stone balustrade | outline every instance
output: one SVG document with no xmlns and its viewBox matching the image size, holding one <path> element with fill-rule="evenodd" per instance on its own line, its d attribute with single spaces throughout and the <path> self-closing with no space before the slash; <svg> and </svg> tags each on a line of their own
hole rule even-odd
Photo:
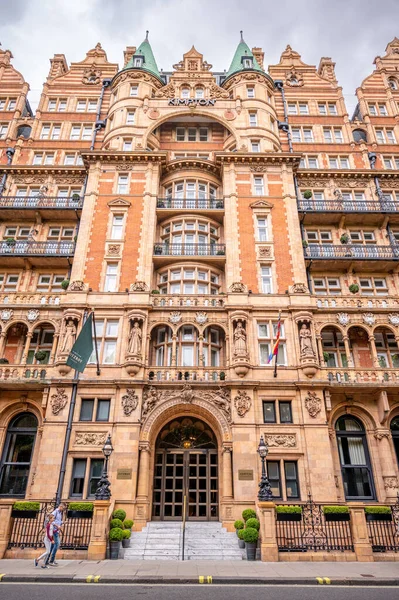
<svg viewBox="0 0 399 600">
<path fill-rule="evenodd" d="M 173 382 L 179 381 L 206 382 L 219 382 L 227 379 L 225 371 L 220 368 L 205 367 L 201 368 L 171 367 L 153 367 L 147 370 L 147 376 L 150 381 L 157 382 L 164 382 L 168 381 Z"/>
<path fill-rule="evenodd" d="M 153 294 L 151 297 L 151 304 L 155 307 L 190 307 L 213 308 L 223 308 L 225 305 L 225 301 L 224 297 L 211 295 L 183 295 L 177 294 L 173 295 L 159 294 Z"/>
<path fill-rule="evenodd" d="M 18 304 L 41 305 L 54 305 L 56 306 L 60 304 L 61 296 L 62 292 L 50 294 L 45 294 L 38 292 L 23 292 L 21 293 L 13 292 L 6 293 L 0 294 L 0 304 L 11 305 Z"/>
<path fill-rule="evenodd" d="M 350 296 L 335 296 L 334 298 L 325 296 L 320 297 L 315 299 L 316 307 L 321 309 L 326 308 L 344 308 L 351 309 L 349 308 L 357 309 L 361 308 L 380 309 L 398 307 L 399 305 L 399 299 L 395 297 L 383 296 L 385 297 L 368 297 L 350 294 Z"/>
</svg>

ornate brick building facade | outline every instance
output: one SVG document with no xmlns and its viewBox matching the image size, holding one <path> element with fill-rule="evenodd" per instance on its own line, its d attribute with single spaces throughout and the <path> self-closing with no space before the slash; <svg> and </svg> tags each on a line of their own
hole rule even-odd
<svg viewBox="0 0 399 600">
<path fill-rule="evenodd" d="M 0 162 L 1 166 L 0 275 L 0 444 L 1 455 L 0 498 L 52 500 L 59 474 L 74 375 L 65 362 L 88 309 L 95 309 L 101 375 L 97 375 L 94 357 L 80 378 L 66 468 L 63 498 L 92 498 L 102 469 L 102 445 L 110 432 L 114 449 L 109 466 L 113 501 L 127 511 L 139 527 L 151 519 L 181 519 L 185 491 L 190 519 L 219 520 L 230 526 L 244 508 L 254 505 L 261 471 L 256 447 L 262 434 L 269 445 L 268 471 L 275 499 L 302 502 L 310 491 L 315 501 L 332 503 L 356 500 L 392 503 L 398 490 L 399 428 L 399 294 L 398 290 L 399 232 L 399 78 L 399 40 L 395 39 L 357 90 L 358 106 L 351 119 L 330 58 L 322 58 L 318 68 L 303 63 L 299 54 L 287 46 L 278 64 L 264 69 L 262 50 L 240 42 L 228 72 L 218 74 L 193 47 L 170 72 L 159 71 L 147 38 L 138 48 L 127 47 L 123 69 L 109 62 L 99 43 L 80 63 L 67 64 L 64 55 L 55 55 L 35 115 L 27 102 L 28 83 L 11 65 L 11 52 L 0 50 Z M 276 377 L 268 358 L 275 341 L 279 310 L 282 324 Z"/>
</svg>

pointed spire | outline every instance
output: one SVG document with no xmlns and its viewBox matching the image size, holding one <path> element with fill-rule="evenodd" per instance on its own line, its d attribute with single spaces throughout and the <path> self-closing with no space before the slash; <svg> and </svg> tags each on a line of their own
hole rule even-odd
<svg viewBox="0 0 399 600">
<path fill-rule="evenodd" d="M 133 68 L 142 69 L 157 77 L 161 81 L 164 83 L 161 78 L 154 55 L 148 38 L 149 32 L 147 29 L 145 39 L 140 46 L 139 46 L 134 54 L 127 64 L 124 69 L 129 69 Z M 137 64 L 136 58 L 142 58 L 141 64 Z"/>
<path fill-rule="evenodd" d="M 226 79 L 232 75 L 240 71 L 247 70 L 263 71 L 250 49 L 244 40 L 243 36 L 243 32 L 241 29 L 240 34 L 240 42 L 238 45 L 232 61 L 226 76 Z M 243 61 L 242 62 L 243 57 L 252 59 L 252 68 L 245 67 Z"/>
</svg>

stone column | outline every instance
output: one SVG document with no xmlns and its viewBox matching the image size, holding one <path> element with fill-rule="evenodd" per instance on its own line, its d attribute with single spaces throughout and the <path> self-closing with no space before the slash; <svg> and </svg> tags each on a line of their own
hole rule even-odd
<svg viewBox="0 0 399 600">
<path fill-rule="evenodd" d="M 377 354 L 377 350 L 375 344 L 375 338 L 372 334 L 371 336 L 370 334 L 369 339 L 370 346 L 372 358 L 374 366 L 375 367 L 379 367 L 378 359 Z"/>
<path fill-rule="evenodd" d="M 148 482 L 150 462 L 150 449 L 148 443 L 140 443 L 139 448 L 140 452 L 139 467 L 138 479 L 137 494 L 137 499 L 143 501 L 148 500 Z"/>
<path fill-rule="evenodd" d="M 353 542 L 356 558 L 360 562 L 373 562 L 374 560 L 372 549 L 369 538 L 365 513 L 363 506 L 348 504 L 350 515 L 350 520 Z"/>
<path fill-rule="evenodd" d="M 2 332 L 0 335 L 0 357 L 3 357 L 4 352 L 5 348 L 6 334 L 6 332 Z"/>
<path fill-rule="evenodd" d="M 176 358 L 177 340 L 177 336 L 178 335 L 174 334 L 172 336 L 172 356 L 171 365 L 174 369 L 176 366 Z"/>
<path fill-rule="evenodd" d="M 316 334 L 316 339 L 319 357 L 321 366 L 325 366 L 325 362 L 323 356 L 323 352 L 322 339 L 320 334 L 318 334 L 317 336 Z"/>
<path fill-rule="evenodd" d="M 349 367 L 353 367 L 353 361 L 350 350 L 349 339 L 347 335 L 345 336 L 343 336 L 343 340 L 345 349 L 345 353 L 347 358 L 347 362 Z"/>
<path fill-rule="evenodd" d="M 88 550 L 88 560 L 104 560 L 106 557 L 107 539 L 108 529 L 108 523 L 110 515 L 110 501 L 106 500 L 100 501 L 97 500 L 93 502 L 94 506 L 93 514 L 91 535 Z"/>
<path fill-rule="evenodd" d="M 222 464 L 223 471 L 223 498 L 227 500 L 232 500 L 233 498 L 232 468 L 232 450 L 231 445 L 223 445 L 223 466 Z"/>
<path fill-rule="evenodd" d="M 55 333 L 54 335 L 52 347 L 49 361 L 50 363 L 54 362 L 55 357 L 56 355 L 59 337 L 59 333 Z"/>
<path fill-rule="evenodd" d="M 29 331 L 28 332 L 26 335 L 26 339 L 22 355 L 21 360 L 21 364 L 24 365 L 26 364 L 27 356 L 29 349 L 31 341 L 32 335 L 33 337 L 33 332 Z"/>
<path fill-rule="evenodd" d="M 272 502 L 263 502 L 257 501 L 257 512 L 260 522 L 261 555 L 261 560 L 267 562 L 277 562 L 279 561 L 276 531 L 276 527 L 275 504 Z"/>
</svg>

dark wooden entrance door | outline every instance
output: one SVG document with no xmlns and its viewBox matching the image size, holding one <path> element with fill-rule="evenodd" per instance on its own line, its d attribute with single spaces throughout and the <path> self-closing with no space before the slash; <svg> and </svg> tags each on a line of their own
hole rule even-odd
<svg viewBox="0 0 399 600">
<path fill-rule="evenodd" d="M 182 520 L 185 506 L 186 508 L 186 520 L 218 520 L 218 455 L 216 449 L 164 450 L 159 449 L 156 454 L 153 496 L 153 520 Z"/>
</svg>

